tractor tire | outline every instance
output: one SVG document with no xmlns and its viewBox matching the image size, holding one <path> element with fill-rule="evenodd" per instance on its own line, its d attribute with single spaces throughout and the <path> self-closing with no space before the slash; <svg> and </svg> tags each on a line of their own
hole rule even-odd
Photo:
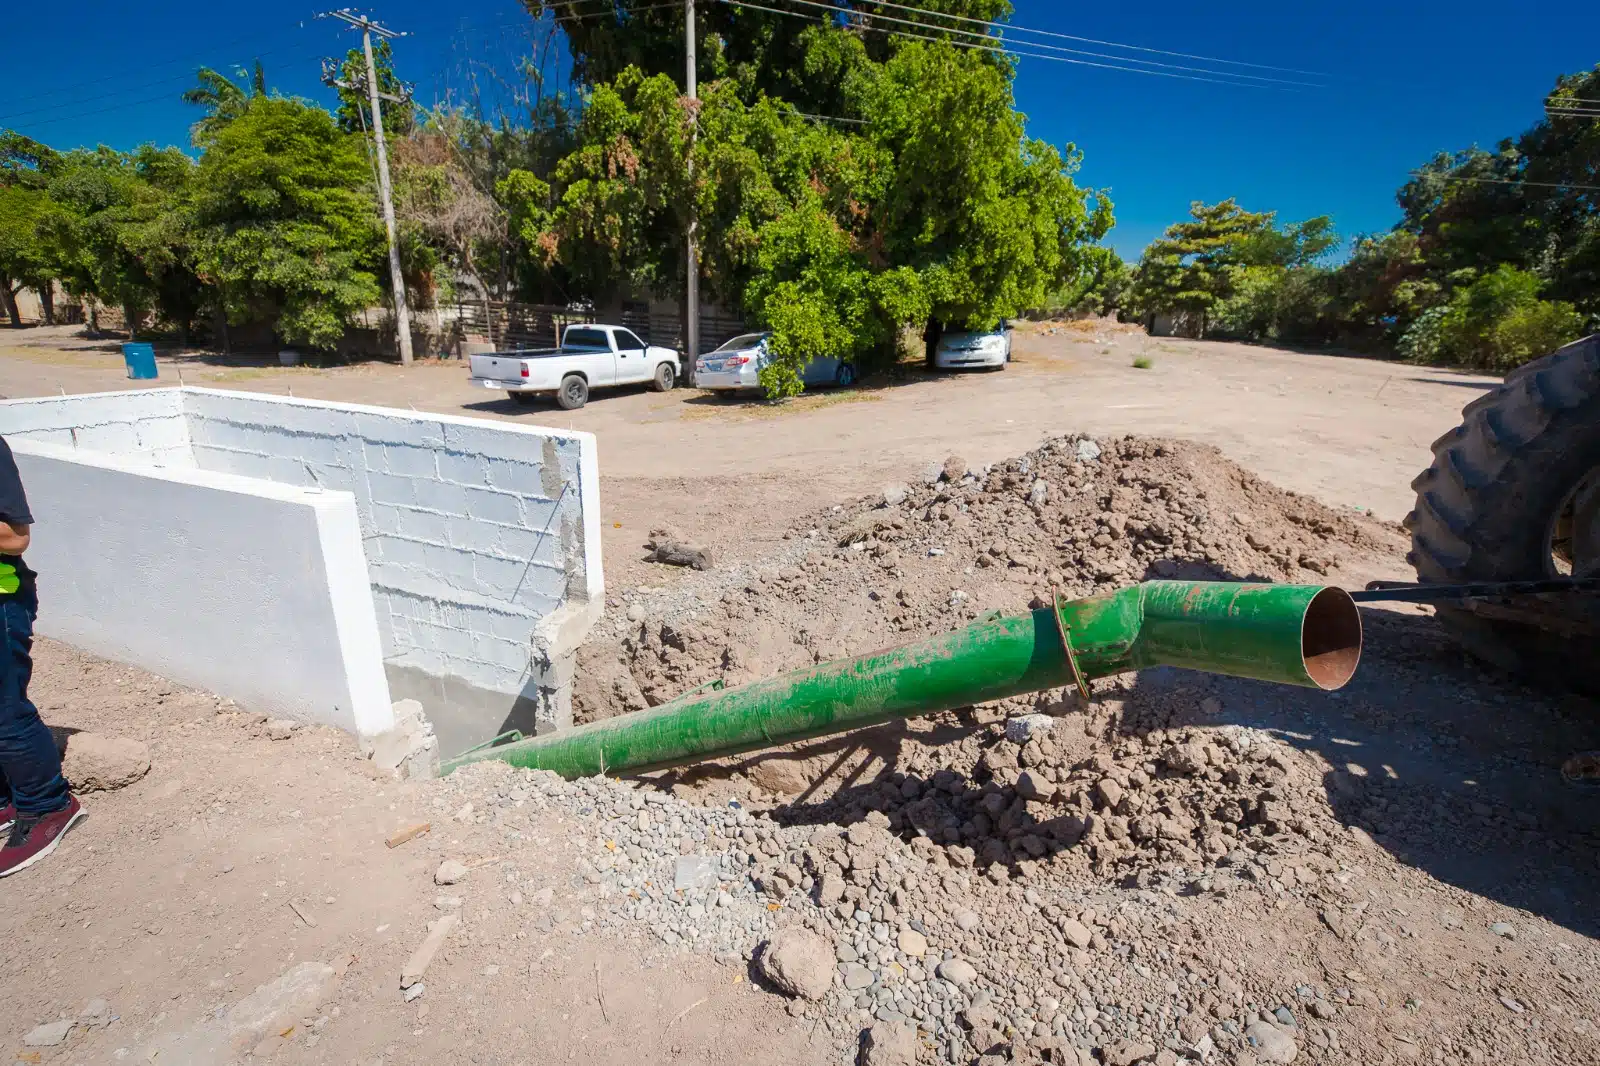
<svg viewBox="0 0 1600 1066">
<path fill-rule="evenodd" d="M 1411 484 L 1417 493 L 1416 507 L 1404 521 L 1413 538 L 1408 560 L 1426 584 L 1537 579 L 1561 575 L 1600 576 L 1600 335 L 1594 335 L 1516 369 L 1500 385 L 1463 408 L 1463 423 L 1433 443 L 1434 464 Z M 1574 633 L 1562 620 L 1600 623 L 1600 595 L 1555 594 L 1559 602 L 1532 600 L 1538 616 L 1525 622 L 1484 617 L 1462 608 L 1439 607 L 1437 617 L 1468 651 L 1499 667 L 1569 687 L 1595 691 L 1588 660 L 1595 638 Z"/>
</svg>

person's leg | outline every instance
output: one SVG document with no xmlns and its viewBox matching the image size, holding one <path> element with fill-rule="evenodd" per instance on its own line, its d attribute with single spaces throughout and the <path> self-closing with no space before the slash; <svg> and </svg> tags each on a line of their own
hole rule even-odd
<svg viewBox="0 0 1600 1066">
<path fill-rule="evenodd" d="M 29 598 L 13 596 L 0 599 L 0 621 L 4 630 L 0 653 L 0 779 L 6 785 L 19 816 L 48 814 L 66 808 L 70 799 L 68 784 L 62 775 L 60 758 L 53 738 L 42 721 L 27 692 L 31 676 L 32 624 L 37 605 Z"/>
</svg>

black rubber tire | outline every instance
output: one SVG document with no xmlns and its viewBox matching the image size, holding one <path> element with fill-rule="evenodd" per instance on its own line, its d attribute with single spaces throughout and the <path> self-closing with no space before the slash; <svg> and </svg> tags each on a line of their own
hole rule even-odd
<svg viewBox="0 0 1600 1066">
<path fill-rule="evenodd" d="M 509 392 L 508 394 L 512 400 L 520 406 L 532 406 L 537 400 L 537 394 L 529 392 Z"/>
<path fill-rule="evenodd" d="M 1513 371 L 1502 384 L 1464 407 L 1462 424 L 1433 443 L 1434 464 L 1412 482 L 1418 501 L 1404 522 L 1413 537 L 1408 559 L 1423 583 L 1533 579 L 1554 576 L 1549 554 L 1552 523 L 1567 497 L 1600 463 L 1600 334 L 1572 344 Z M 1536 626 L 1484 618 L 1466 611 L 1441 608 L 1437 616 L 1469 651 L 1501 667 L 1572 685 L 1587 671 L 1592 637 L 1565 637 Z M 1593 690 L 1594 681 L 1579 686 Z"/>
<path fill-rule="evenodd" d="M 586 404 L 589 394 L 588 382 L 579 374 L 570 374 L 563 378 L 556 395 L 558 405 L 565 410 L 572 410 L 581 408 Z"/>
<path fill-rule="evenodd" d="M 671 391 L 676 384 L 677 372 L 675 367 L 670 363 L 663 363 L 658 366 L 653 378 L 651 386 L 654 391 L 661 392 Z"/>
</svg>

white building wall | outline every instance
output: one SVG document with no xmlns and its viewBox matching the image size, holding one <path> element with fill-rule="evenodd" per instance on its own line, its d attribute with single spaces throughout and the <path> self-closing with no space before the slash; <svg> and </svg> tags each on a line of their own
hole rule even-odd
<svg viewBox="0 0 1600 1066">
<path fill-rule="evenodd" d="M 146 667 L 168 678 L 223 694 L 254 710 L 371 735 L 391 727 L 390 693 L 381 663 L 377 623 L 366 581 L 354 498 L 348 493 L 312 491 L 180 467 L 156 468 L 143 456 L 121 457 L 35 440 L 6 431 L 36 519 L 27 563 L 40 574 L 40 631 L 101 655 Z"/>
</svg>

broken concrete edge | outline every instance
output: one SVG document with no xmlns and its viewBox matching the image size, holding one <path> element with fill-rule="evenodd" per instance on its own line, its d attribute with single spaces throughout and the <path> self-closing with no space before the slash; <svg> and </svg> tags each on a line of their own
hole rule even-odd
<svg viewBox="0 0 1600 1066">
<path fill-rule="evenodd" d="M 438 740 L 420 702 L 414 699 L 403 699 L 392 703 L 394 726 L 380 733 L 359 738 L 360 752 L 379 768 L 402 780 L 414 780 L 438 777 L 440 761 Z"/>
<path fill-rule="evenodd" d="M 572 728 L 572 710 L 572 695 L 578 650 L 602 615 L 605 601 L 602 597 L 572 598 L 538 621 L 532 636 L 534 670 L 539 677 L 537 704 L 535 711 L 535 732 L 540 734 Z"/>
</svg>

